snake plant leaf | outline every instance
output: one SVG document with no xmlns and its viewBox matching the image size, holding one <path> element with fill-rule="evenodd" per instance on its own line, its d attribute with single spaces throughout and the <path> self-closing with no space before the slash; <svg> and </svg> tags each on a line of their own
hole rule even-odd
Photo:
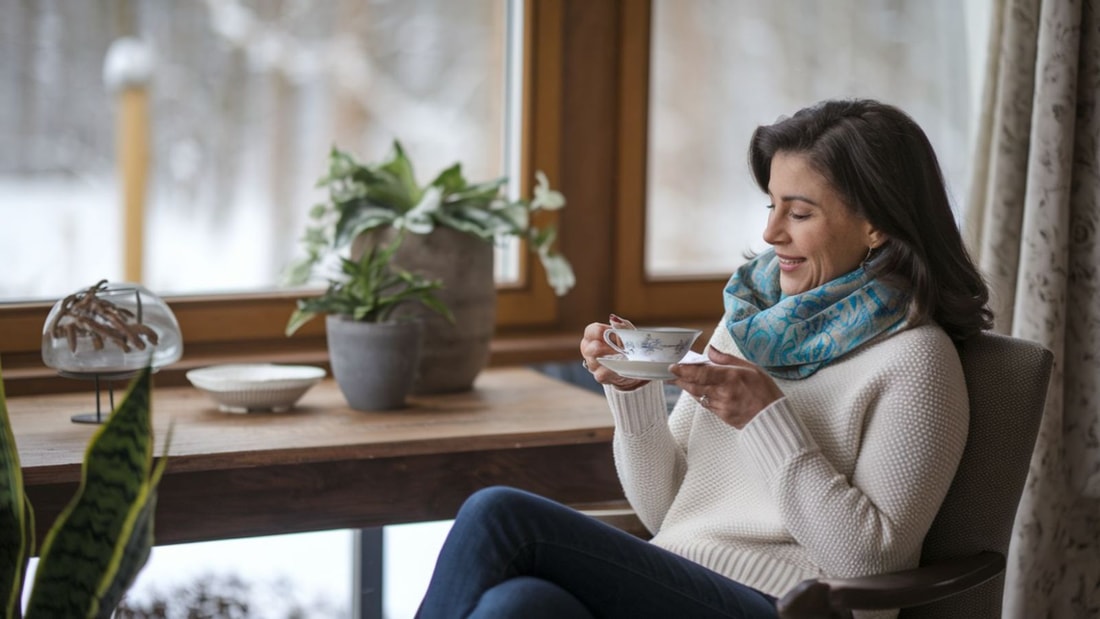
<svg viewBox="0 0 1100 619">
<path fill-rule="evenodd" d="M 134 524 L 133 532 L 122 555 L 116 576 L 107 582 L 107 588 L 96 603 L 96 619 L 109 619 L 120 602 L 123 596 L 149 558 L 153 544 L 153 516 L 156 504 L 156 496 L 152 492 L 148 497 Z"/>
<path fill-rule="evenodd" d="M 128 539 L 120 560 L 117 572 L 113 578 L 105 578 L 101 581 L 100 588 L 106 587 L 99 600 L 99 618 L 108 619 L 149 558 L 154 541 L 154 520 L 157 497 L 157 487 L 168 461 L 166 455 L 158 460 L 150 480 L 141 488 L 144 500 L 138 501 L 141 505 L 133 530 L 133 534 Z M 171 442 L 172 426 L 170 425 L 166 434 L 164 451 L 165 455 Z"/>
<path fill-rule="evenodd" d="M 118 576 L 131 539 L 135 534 L 141 534 L 140 517 L 148 502 L 154 478 L 152 461 L 151 368 L 147 366 L 132 381 L 123 400 L 91 439 L 85 455 L 81 482 L 77 493 L 46 535 L 27 610 L 27 619 L 54 617 L 100 617 L 110 610 L 102 604 L 104 594 L 113 590 L 112 584 Z"/>
<path fill-rule="evenodd" d="M 0 442 L 0 609 L 5 617 L 17 616 L 21 602 L 23 580 L 31 549 L 29 540 L 33 540 L 33 514 L 24 493 L 21 467 L 4 395 L 2 375 L 0 375 Z"/>
</svg>

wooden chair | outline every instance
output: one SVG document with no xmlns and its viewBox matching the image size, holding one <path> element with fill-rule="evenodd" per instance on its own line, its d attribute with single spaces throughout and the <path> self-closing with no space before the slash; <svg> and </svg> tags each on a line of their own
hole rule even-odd
<svg viewBox="0 0 1100 619">
<path fill-rule="evenodd" d="M 850 619 L 852 610 L 901 608 L 900 619 L 979 619 L 1000 617 L 1005 561 L 1010 537 L 1044 407 L 1053 358 L 1052 353 L 1035 343 L 985 332 L 964 344 L 959 350 L 969 394 L 970 422 L 967 444 L 955 478 L 923 544 L 920 568 L 862 578 L 840 579 L 822 578 L 803 581 L 779 601 L 780 616 L 785 619 Z"/>
</svg>

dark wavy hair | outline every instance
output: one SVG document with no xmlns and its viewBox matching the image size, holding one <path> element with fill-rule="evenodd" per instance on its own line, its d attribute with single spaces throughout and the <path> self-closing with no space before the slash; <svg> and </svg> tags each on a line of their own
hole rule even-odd
<svg viewBox="0 0 1100 619">
<path fill-rule="evenodd" d="M 992 326 L 993 313 L 988 307 L 989 290 L 966 249 L 950 206 L 942 173 L 932 147 L 924 132 L 908 115 L 896 107 L 873 100 L 828 100 L 801 110 L 790 117 L 756 129 L 750 141 L 749 160 L 757 184 L 767 194 L 773 156 L 779 152 L 800 154 L 829 182 L 851 209 L 888 236 L 888 241 L 878 248 L 868 267 L 880 280 L 912 293 L 911 318 L 918 323 L 930 318 L 941 326 L 955 342 L 960 342 Z"/>
</svg>

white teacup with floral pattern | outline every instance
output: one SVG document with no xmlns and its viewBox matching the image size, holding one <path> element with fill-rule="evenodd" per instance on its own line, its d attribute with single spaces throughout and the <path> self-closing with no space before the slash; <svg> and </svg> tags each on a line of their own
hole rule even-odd
<svg viewBox="0 0 1100 619">
<path fill-rule="evenodd" d="M 650 327 L 633 329 L 615 328 L 606 330 L 603 335 L 605 342 L 628 359 L 632 361 L 664 362 L 669 364 L 678 362 L 688 353 L 697 337 L 701 334 L 701 330 L 676 327 Z M 617 337 L 621 344 L 614 341 L 613 335 Z"/>
</svg>

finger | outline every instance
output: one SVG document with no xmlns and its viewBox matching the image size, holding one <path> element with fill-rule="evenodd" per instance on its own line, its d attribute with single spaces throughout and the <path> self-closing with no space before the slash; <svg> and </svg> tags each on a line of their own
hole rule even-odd
<svg viewBox="0 0 1100 619">
<path fill-rule="evenodd" d="M 587 325 L 583 333 L 583 339 L 601 339 L 604 331 L 611 327 L 605 323 L 594 322 Z"/>
<path fill-rule="evenodd" d="M 630 329 L 634 329 L 635 327 L 632 322 L 619 316 L 615 314 L 611 314 L 609 320 L 610 323 L 613 328 Z"/>
<path fill-rule="evenodd" d="M 672 364 L 669 369 L 672 374 L 680 381 L 688 385 L 695 385 L 702 386 L 710 383 L 711 370 L 715 369 L 715 366 L 704 364 Z"/>
<path fill-rule="evenodd" d="M 602 339 L 598 340 L 589 340 L 582 343 L 581 350 L 581 355 L 587 360 L 590 367 L 597 363 L 599 358 L 616 355 L 617 352 L 609 347 Z"/>
<path fill-rule="evenodd" d="M 650 381 L 624 377 L 601 365 L 591 372 L 597 383 L 613 386 L 618 389 L 624 391 L 630 391 L 638 388 L 648 383 Z"/>
<path fill-rule="evenodd" d="M 585 329 L 580 345 L 580 351 L 583 356 L 591 360 L 598 356 L 602 356 L 611 350 L 606 344 L 603 338 L 603 332 L 610 328 L 609 325 L 598 323 L 591 323 Z"/>
<path fill-rule="evenodd" d="M 734 355 L 722 352 L 710 346 L 705 351 L 709 360 L 715 364 L 742 367 L 749 367 L 754 364 Z"/>
</svg>

